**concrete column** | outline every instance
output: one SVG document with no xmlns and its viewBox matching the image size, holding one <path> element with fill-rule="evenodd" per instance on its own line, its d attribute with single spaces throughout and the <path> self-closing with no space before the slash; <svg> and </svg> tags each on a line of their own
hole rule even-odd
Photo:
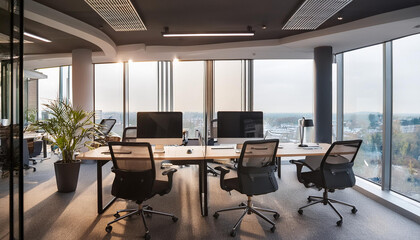
<svg viewBox="0 0 420 240">
<path fill-rule="evenodd" d="M 87 111 L 94 111 L 94 79 L 92 59 L 92 51 L 87 49 L 77 49 L 72 51 L 72 87 L 73 105 L 76 107 L 80 107 Z"/>
<path fill-rule="evenodd" d="M 332 52 L 332 47 L 328 46 L 314 48 L 314 114 L 315 136 L 315 141 L 322 143 L 331 143 L 332 137 L 332 61 L 333 57 Z"/>
</svg>

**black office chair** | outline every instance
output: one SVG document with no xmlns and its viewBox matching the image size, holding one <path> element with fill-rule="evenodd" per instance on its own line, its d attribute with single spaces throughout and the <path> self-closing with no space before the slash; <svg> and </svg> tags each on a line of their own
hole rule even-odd
<svg viewBox="0 0 420 240">
<path fill-rule="evenodd" d="M 115 174 L 111 193 L 116 197 L 134 201 L 138 204 L 138 209 L 126 209 L 117 211 L 114 215 L 116 219 L 108 223 L 105 230 L 109 233 L 112 231 L 112 224 L 122 219 L 136 214 L 141 215 L 146 231 L 144 238 L 148 240 L 151 238 L 145 219 L 145 215 L 149 215 L 153 214 L 167 216 L 171 217 L 175 223 L 178 219 L 175 215 L 155 211 L 148 205 L 142 205 L 142 202 L 153 197 L 155 194 L 164 195 L 171 192 L 173 175 L 176 169 L 170 169 L 161 173 L 168 176 L 168 181 L 164 181 L 156 180 L 155 164 L 151 147 L 149 143 L 133 142 L 110 142 L 109 147 L 113 163 L 112 170 Z M 123 216 L 120 216 L 120 212 L 129 212 Z"/>
<path fill-rule="evenodd" d="M 116 119 L 102 119 L 100 123 L 101 127 L 100 128 L 101 133 L 106 137 L 109 134 L 116 122 Z"/>
<path fill-rule="evenodd" d="M 122 142 L 135 142 L 137 138 L 137 127 L 126 127 L 123 132 L 123 135 Z"/>
<path fill-rule="evenodd" d="M 222 189 L 229 192 L 235 190 L 248 196 L 247 204 L 243 203 L 237 207 L 220 210 L 215 212 L 213 216 L 217 219 L 220 212 L 244 209 L 244 211 L 240 218 L 231 230 L 230 234 L 232 237 L 236 236 L 236 230 L 242 221 L 245 215 L 254 213 L 272 225 L 271 231 L 274 232 L 276 228 L 275 223 L 262 214 L 260 211 L 274 213 L 274 218 L 278 219 L 280 215 L 277 211 L 253 206 L 251 199 L 252 195 L 260 195 L 275 192 L 278 188 L 277 181 L 274 174 L 275 164 L 275 158 L 279 142 L 278 139 L 272 139 L 270 140 L 248 141 L 244 143 L 240 156 L 238 166 L 237 177 L 235 178 L 225 179 L 225 175 L 230 171 L 219 166 L 214 169 L 221 171 L 220 185 Z"/>
<path fill-rule="evenodd" d="M 34 141 L 33 142 L 33 149 L 32 153 L 29 153 L 29 160 L 33 162 L 34 165 L 38 164 L 37 163 L 36 159 L 32 159 L 35 157 L 39 156 L 41 153 L 43 146 L 43 139 L 40 140 Z"/>
<path fill-rule="evenodd" d="M 319 166 L 317 167 L 312 164 L 305 163 L 305 160 L 291 160 L 290 162 L 297 166 L 297 177 L 299 181 L 304 184 L 306 188 L 314 187 L 319 190 L 324 189 L 323 197 L 313 196 L 309 196 L 308 199 L 309 204 L 299 208 L 298 213 L 302 214 L 304 208 L 320 203 L 330 206 L 340 218 L 340 220 L 336 222 L 337 226 L 341 226 L 343 221 L 343 217 L 335 208 L 332 203 L 341 204 L 347 206 L 352 207 L 352 212 L 354 215 L 357 211 L 356 207 L 347 203 L 328 198 L 328 192 L 333 192 L 337 189 L 343 189 L 355 186 L 355 176 L 352 168 L 353 166 L 354 160 L 362 143 L 362 140 L 352 140 L 350 141 L 337 141 L 332 144 L 324 156 Z M 305 172 L 301 172 L 304 166 L 310 169 L 312 171 Z"/>
<path fill-rule="evenodd" d="M 26 139 L 23 139 L 22 145 L 23 151 L 23 169 L 33 169 L 34 173 L 36 170 L 36 168 L 32 166 L 29 165 L 30 157 L 29 151 L 28 144 Z"/>
</svg>

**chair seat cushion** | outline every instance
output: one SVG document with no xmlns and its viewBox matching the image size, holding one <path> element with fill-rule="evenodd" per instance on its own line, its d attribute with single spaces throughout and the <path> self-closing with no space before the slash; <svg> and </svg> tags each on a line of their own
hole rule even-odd
<svg viewBox="0 0 420 240">
<path fill-rule="evenodd" d="M 239 179 L 237 178 L 229 178 L 231 179 L 226 179 L 225 178 L 224 183 L 227 189 L 226 190 L 228 191 L 235 190 L 239 191 Z"/>
<path fill-rule="evenodd" d="M 157 194 L 162 195 L 167 194 L 170 190 L 171 189 L 168 181 L 155 180 L 154 184 L 153 185 L 153 190 L 152 190 L 154 194 Z"/>
<path fill-rule="evenodd" d="M 319 170 L 314 170 L 316 171 L 303 172 L 301 173 L 302 179 L 303 179 L 305 184 L 313 184 L 317 187 L 323 187 L 323 183 L 321 173 Z"/>
</svg>

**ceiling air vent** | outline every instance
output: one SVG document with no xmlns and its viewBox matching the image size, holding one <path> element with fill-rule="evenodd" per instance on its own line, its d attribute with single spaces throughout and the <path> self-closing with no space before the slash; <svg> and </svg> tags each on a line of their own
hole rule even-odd
<svg viewBox="0 0 420 240">
<path fill-rule="evenodd" d="M 86 3 L 95 11 L 116 31 L 143 31 L 147 29 L 133 5 L 130 0 L 85 0 Z"/>
<path fill-rule="evenodd" d="M 327 20 L 338 12 L 351 2 L 353 0 L 306 0 L 298 9 L 293 15 L 287 22 L 282 29 L 285 30 L 312 30 L 316 29 Z"/>
</svg>

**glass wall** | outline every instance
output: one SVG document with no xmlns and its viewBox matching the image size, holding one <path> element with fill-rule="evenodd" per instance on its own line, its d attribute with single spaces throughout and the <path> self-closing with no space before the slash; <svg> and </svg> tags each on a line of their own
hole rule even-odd
<svg viewBox="0 0 420 240">
<path fill-rule="evenodd" d="M 254 110 L 264 111 L 264 130 L 272 134 L 280 136 L 281 142 L 297 142 L 299 141 L 297 120 L 303 117 L 308 118 L 313 118 L 313 60 L 254 60 Z M 306 138 L 308 142 L 312 142 L 313 129 L 306 127 Z"/>
<path fill-rule="evenodd" d="M 128 73 L 128 126 L 136 126 L 136 113 L 142 111 L 158 111 L 158 69 L 157 62 L 129 62 L 128 64 L 129 68 Z"/>
<path fill-rule="evenodd" d="M 420 34 L 400 39 L 393 41 L 393 115 L 392 154 L 391 188 L 396 191 L 414 199 L 420 202 L 420 103 L 420 96 L 419 92 L 420 86 Z"/>
<path fill-rule="evenodd" d="M 220 111 L 242 111 L 243 88 L 242 79 L 243 79 L 242 72 L 242 64 L 240 60 L 234 61 L 214 61 L 214 106 L 215 112 Z"/>
<path fill-rule="evenodd" d="M 382 145 L 382 140 L 383 82 L 383 45 L 377 45 L 360 49 L 344 53 L 344 77 L 344 109 L 343 136 L 344 140 L 355 139 L 362 139 L 363 143 L 355 161 L 354 169 L 356 174 L 375 183 L 381 183 Z"/>
<path fill-rule="evenodd" d="M 173 63 L 173 110 L 183 112 L 183 128 L 188 131 L 188 136 L 191 138 L 197 137 L 196 130 L 199 130 L 204 136 L 204 90 L 205 68 L 205 61 L 182 61 Z"/>
<path fill-rule="evenodd" d="M 117 121 L 112 130 L 114 132 L 122 136 L 123 130 L 123 63 L 110 63 L 108 64 L 95 64 L 94 70 L 95 78 L 95 122 L 99 123 L 103 119 L 111 118 L 117 120 Z"/>
</svg>

